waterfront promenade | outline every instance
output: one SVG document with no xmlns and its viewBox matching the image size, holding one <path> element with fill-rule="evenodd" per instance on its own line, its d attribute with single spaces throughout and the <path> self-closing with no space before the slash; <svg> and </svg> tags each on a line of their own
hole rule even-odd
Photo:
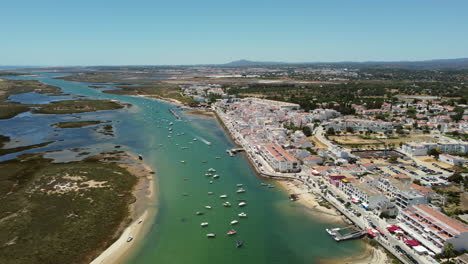
<svg viewBox="0 0 468 264">
<path fill-rule="evenodd" d="M 250 145 L 235 128 L 232 122 L 222 110 L 218 108 L 213 108 L 222 123 L 237 145 L 241 146 L 244 149 L 249 160 L 259 175 L 269 178 L 281 180 L 296 180 L 301 182 L 309 191 L 319 195 L 353 223 L 358 227 L 363 230 L 374 226 L 380 229 L 384 233 L 374 238 L 378 243 L 401 261 L 409 264 L 414 263 L 402 253 L 396 250 L 396 246 L 399 246 L 410 255 L 419 263 L 433 264 L 438 262 L 429 257 L 419 255 L 414 253 L 412 249 L 392 235 L 386 229 L 388 224 L 385 220 L 381 219 L 376 215 L 354 205 L 351 206 L 360 213 L 360 217 L 352 213 L 336 197 L 346 197 L 343 193 L 328 182 L 323 180 L 318 176 L 312 176 L 312 174 L 306 171 L 302 171 L 299 173 L 285 173 L 275 172 L 267 162 L 259 155 L 254 146 Z M 319 129 L 313 132 L 327 147 L 331 147 L 332 143 L 323 137 L 323 132 Z"/>
</svg>

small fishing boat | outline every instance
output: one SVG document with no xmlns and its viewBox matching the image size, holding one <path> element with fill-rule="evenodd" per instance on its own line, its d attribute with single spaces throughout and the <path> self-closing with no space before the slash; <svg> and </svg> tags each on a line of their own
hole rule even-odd
<svg viewBox="0 0 468 264">
<path fill-rule="evenodd" d="M 216 179 L 220 177 L 218 174 L 216 174 L 212 176 L 214 177 L 212 178 Z"/>
<path fill-rule="evenodd" d="M 227 232 L 227 235 L 232 236 L 230 235 L 235 235 L 237 232 L 234 230 L 229 230 L 231 231 Z"/>
<path fill-rule="evenodd" d="M 179 162 L 184 163 L 185 163 L 185 160 L 182 160 Z"/>
<path fill-rule="evenodd" d="M 263 186 L 268 186 L 268 184 L 264 183 L 259 183 Z"/>
<path fill-rule="evenodd" d="M 241 188 L 236 191 L 238 193 L 244 193 L 245 191 L 245 189 Z"/>
<path fill-rule="evenodd" d="M 208 192 L 208 195 L 212 195 L 214 193 L 212 192 Z"/>
<path fill-rule="evenodd" d="M 242 247 L 243 243 L 243 241 L 237 241 L 236 244 L 237 249 L 238 248 Z"/>
<path fill-rule="evenodd" d="M 269 184 L 268 183 L 268 188 L 274 188 L 276 186 Z"/>
<path fill-rule="evenodd" d="M 201 223 L 201 226 L 204 227 L 208 226 L 208 222 L 205 222 Z"/>
<path fill-rule="evenodd" d="M 234 225 L 238 223 L 238 220 L 234 220 L 229 223 L 232 225 Z"/>
<path fill-rule="evenodd" d="M 231 207 L 231 203 L 227 202 L 226 202 L 222 204 L 224 205 L 223 206 L 227 207 Z"/>
<path fill-rule="evenodd" d="M 214 157 L 217 159 L 221 159 L 222 158 L 218 156 Z"/>
<path fill-rule="evenodd" d="M 140 153 L 138 156 L 139 160 L 143 160 L 143 157 Z"/>
<path fill-rule="evenodd" d="M 208 172 L 214 172 L 217 171 L 213 168 L 210 168 L 209 167 Z"/>
<path fill-rule="evenodd" d="M 205 176 L 212 176 L 212 174 L 210 173 L 205 173 Z"/>
<path fill-rule="evenodd" d="M 242 212 L 237 215 L 240 217 L 247 217 L 247 214 L 243 212 Z"/>
<path fill-rule="evenodd" d="M 240 187 L 244 186 L 242 185 L 244 184 L 238 184 L 235 186 Z"/>
<path fill-rule="evenodd" d="M 201 211 L 197 211 L 196 214 L 197 215 L 202 215 L 205 213 Z"/>
<path fill-rule="evenodd" d="M 241 202 L 237 205 L 239 205 L 239 207 L 242 207 L 248 204 L 245 202 Z"/>
<path fill-rule="evenodd" d="M 211 238 L 215 238 L 216 235 L 214 233 L 210 233 L 206 235 L 208 236 L 206 237 Z"/>
<path fill-rule="evenodd" d="M 222 199 L 227 198 L 227 195 L 225 193 L 224 195 L 220 195 L 221 200 Z"/>
<path fill-rule="evenodd" d="M 131 242 L 133 239 L 133 237 L 131 236 L 129 236 L 126 241 L 129 242 Z"/>
<path fill-rule="evenodd" d="M 212 209 L 212 207 L 207 205 L 207 206 L 204 207 L 207 209 Z"/>
<path fill-rule="evenodd" d="M 206 163 L 209 162 L 205 160 L 203 161 L 202 162 L 202 163 Z"/>
<path fill-rule="evenodd" d="M 197 138 L 194 138 L 193 141 L 197 141 Z"/>
<path fill-rule="evenodd" d="M 211 184 L 214 182 L 212 181 L 208 182 Z"/>
<path fill-rule="evenodd" d="M 171 138 L 171 136 L 169 135 L 166 137 Z"/>
</svg>

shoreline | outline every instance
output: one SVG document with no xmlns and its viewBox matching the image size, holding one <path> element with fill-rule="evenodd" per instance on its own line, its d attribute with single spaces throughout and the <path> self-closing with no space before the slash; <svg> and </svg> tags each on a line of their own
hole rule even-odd
<svg viewBox="0 0 468 264">
<path fill-rule="evenodd" d="M 298 194 L 300 198 L 297 202 L 313 217 L 318 220 L 324 222 L 342 225 L 346 225 L 350 224 L 348 219 L 344 216 L 340 214 L 338 210 L 332 206 L 328 208 L 320 205 L 316 200 L 317 195 L 314 193 L 309 193 L 308 190 L 301 188 L 301 181 L 294 179 L 288 180 L 282 179 L 278 179 L 262 176 L 256 169 L 255 165 L 245 153 L 241 154 L 248 162 L 257 176 L 262 179 L 272 180 L 280 186 L 282 191 L 288 194 L 293 193 Z M 319 263 L 332 264 L 340 264 L 344 263 L 349 264 L 385 264 L 389 263 L 389 258 L 383 249 L 371 247 L 369 243 L 365 241 L 361 241 L 364 247 L 364 252 L 359 255 L 355 255 L 337 258 L 328 258 L 319 260 Z M 234 139 L 231 133 L 215 110 L 214 114 L 216 121 L 219 123 L 225 133 L 234 145 L 242 147 Z"/>
<path fill-rule="evenodd" d="M 127 219 L 132 221 L 127 225 L 128 222 L 123 222 L 126 226 L 123 230 L 119 230 L 118 238 L 94 259 L 90 264 L 124 263 L 130 259 L 143 240 L 152 223 L 151 219 L 154 219 L 157 213 L 157 203 L 155 186 L 156 179 L 150 166 L 143 161 L 139 161 L 137 157 L 129 153 L 126 153 L 128 158 L 123 160 L 120 165 L 132 174 L 136 175 L 139 179 L 132 192 L 137 200 L 129 206 L 129 215 Z M 131 235 L 133 238 L 131 242 L 126 241 Z"/>
</svg>

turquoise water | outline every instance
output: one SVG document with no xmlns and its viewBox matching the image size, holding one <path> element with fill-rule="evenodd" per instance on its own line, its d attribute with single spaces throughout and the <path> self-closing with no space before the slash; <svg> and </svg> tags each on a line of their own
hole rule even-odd
<svg viewBox="0 0 468 264">
<path fill-rule="evenodd" d="M 173 105 L 142 98 L 105 94 L 84 84 L 48 78 L 39 78 L 42 82 L 60 87 L 68 94 L 96 98 L 114 99 L 132 104 L 131 109 L 115 111 L 84 114 L 85 119 L 113 120 L 116 137 L 96 138 L 90 135 L 89 128 L 75 130 L 74 138 L 83 136 L 83 141 L 59 141 L 40 150 L 53 150 L 66 146 L 75 147 L 86 142 L 110 148 L 114 145 L 123 145 L 125 150 L 135 153 L 141 153 L 148 164 L 156 169 L 158 186 L 159 210 L 149 231 L 141 245 L 136 251 L 129 263 L 317 263 L 317 259 L 354 255 L 358 254 L 364 250 L 360 241 L 349 241 L 337 243 L 323 230 L 333 225 L 321 222 L 312 216 L 301 206 L 288 200 L 288 195 L 277 188 L 270 189 L 260 185 L 263 180 L 257 177 L 243 156 L 229 157 L 225 151 L 233 146 L 217 122 L 211 119 L 188 118 L 184 116 L 183 120 L 176 120 L 168 110 Z M 0 122 L 0 133 L 14 133 L 3 126 L 9 122 L 9 127 L 24 125 L 26 115 L 12 120 Z M 67 119 L 70 115 L 64 116 L 36 115 L 48 122 L 42 122 L 44 127 L 58 119 Z M 208 168 L 215 168 L 220 179 L 212 179 L 205 176 Z M 239 197 L 246 200 L 248 205 L 242 208 L 237 207 Z M 247 192 L 242 194 L 235 193 L 240 182 Z M 238 239 L 246 242 L 242 248 L 236 248 L 235 243 Z M 232 229 L 237 230 L 237 234 L 229 238 L 225 233 Z M 206 239 L 206 233 L 216 233 L 216 239 Z M 241 212 L 246 212 L 249 218 L 240 218 L 236 215 Z M 227 200 L 234 205 L 228 208 L 221 205 Z M 232 227 L 229 222 L 236 219 L 240 222 Z M 200 222 L 209 222 L 209 226 L 202 228 Z M 228 194 L 228 199 L 219 199 L 221 194 Z M 204 211 L 205 215 L 197 216 L 195 211 Z M 43 77 L 51 77 L 56 75 L 43 73 Z M 205 209 L 204 205 L 211 205 L 213 209 Z M 173 133 L 169 134 L 168 126 L 173 128 Z M 51 130 L 42 136 L 50 137 Z M 58 132 L 57 138 L 66 137 Z M 169 122 L 173 122 L 174 126 L 169 126 Z M 211 142 L 210 146 L 204 142 Z M 207 194 L 214 191 L 214 195 Z"/>
</svg>

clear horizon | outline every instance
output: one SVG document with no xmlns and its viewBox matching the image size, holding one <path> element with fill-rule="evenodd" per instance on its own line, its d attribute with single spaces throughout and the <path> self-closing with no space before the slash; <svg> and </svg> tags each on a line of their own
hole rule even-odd
<svg viewBox="0 0 468 264">
<path fill-rule="evenodd" d="M 468 2 L 462 0 L 452 1 L 448 4 L 440 1 L 404 1 L 380 2 L 364 0 L 357 4 L 346 1 L 293 1 L 288 3 L 277 1 L 262 1 L 250 2 L 242 0 L 232 4 L 217 1 L 179 2 L 141 1 L 134 3 L 123 1 L 94 1 L 86 0 L 75 3 L 49 0 L 43 1 L 30 1 L 24 0 L 4 3 L 0 22 L 2 26 L 0 57 L 0 65 L 23 66 L 31 65 L 50 66 L 135 65 L 176 65 L 221 64 L 242 59 L 254 61 L 268 61 L 298 63 L 316 62 L 411 61 L 462 58 L 468 58 L 468 17 L 466 13 Z"/>
</svg>

